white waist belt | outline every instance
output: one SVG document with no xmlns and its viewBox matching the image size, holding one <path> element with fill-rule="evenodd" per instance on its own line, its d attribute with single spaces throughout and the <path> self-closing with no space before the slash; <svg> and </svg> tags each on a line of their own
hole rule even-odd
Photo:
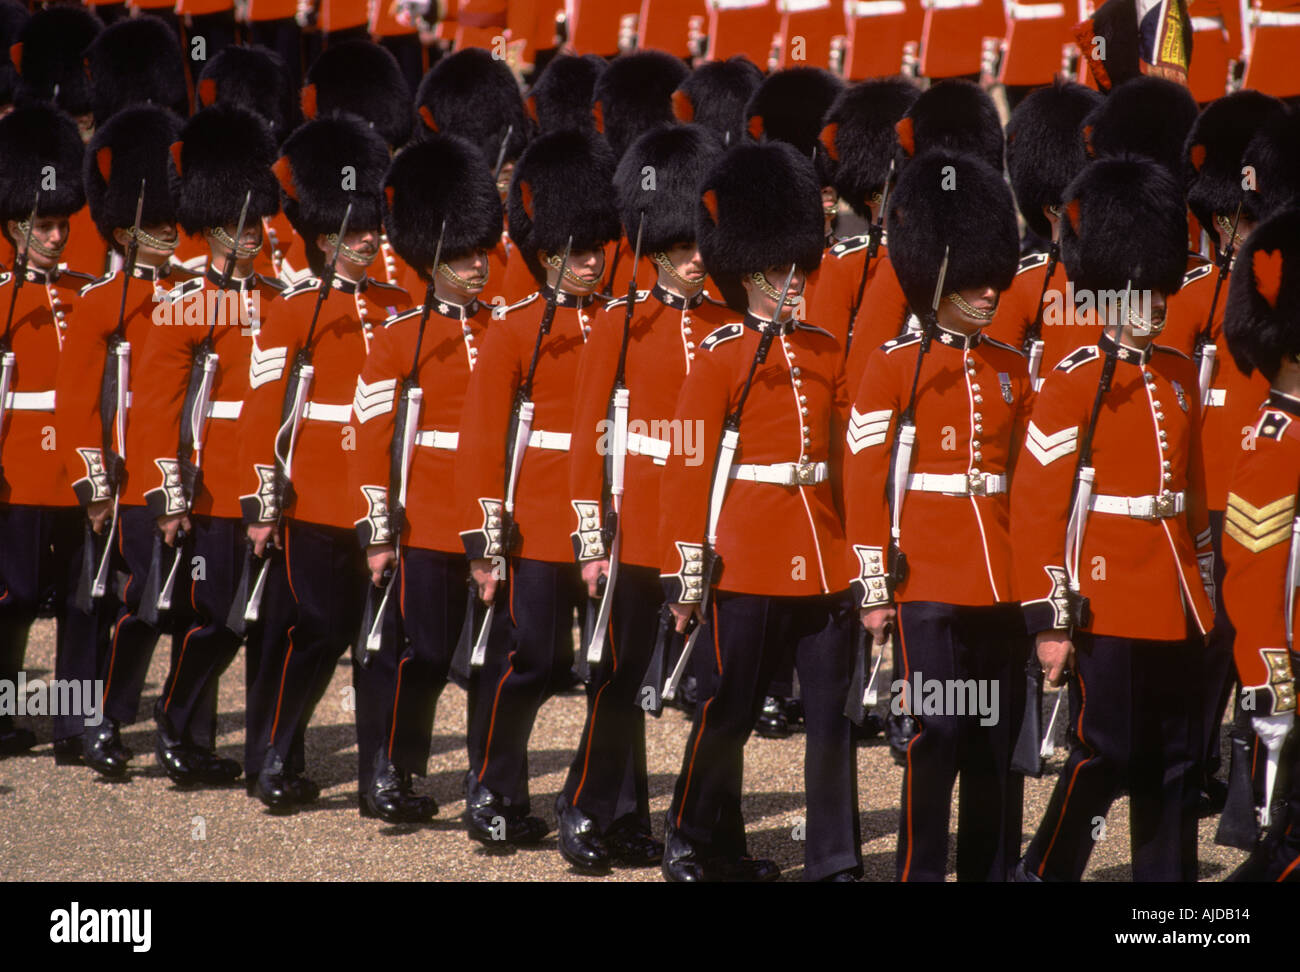
<svg viewBox="0 0 1300 972">
<path fill-rule="evenodd" d="M 36 392 L 9 392 L 5 401 L 6 408 L 12 410 L 53 411 L 55 407 L 55 390 Z"/>
<path fill-rule="evenodd" d="M 901 0 L 846 0 L 845 7 L 845 16 L 861 18 L 904 14 L 906 10 L 905 3 Z"/>
<path fill-rule="evenodd" d="M 212 418 L 234 420 L 239 418 L 242 408 L 243 400 L 218 400 L 209 402 L 207 413 L 208 417 Z"/>
<path fill-rule="evenodd" d="M 981 5 L 982 0 L 921 0 L 921 4 L 924 9 L 944 10 L 977 7 Z"/>
<path fill-rule="evenodd" d="M 917 473 L 908 475 L 907 488 L 912 490 L 950 494 L 963 496 L 1000 494 L 1007 492 L 1008 482 L 1006 474 L 978 473 L 940 475 L 936 474 Z"/>
<path fill-rule="evenodd" d="M 458 449 L 458 432 L 448 432 L 436 430 L 426 430 L 418 433 L 415 438 L 415 445 L 453 451 Z"/>
<path fill-rule="evenodd" d="M 752 464 L 741 464 L 733 467 L 728 475 L 730 479 L 789 486 L 816 485 L 827 481 L 829 477 L 829 468 L 827 462 L 806 463 L 786 462 L 766 465 Z"/>
<path fill-rule="evenodd" d="M 671 448 L 671 443 L 650 436 L 637 433 L 628 433 L 627 440 L 627 450 L 630 455 L 650 456 L 656 464 L 665 465 Z"/>
<path fill-rule="evenodd" d="M 535 430 L 530 433 L 528 443 L 529 447 L 562 451 L 568 451 L 570 447 L 571 433 L 559 433 L 540 430 Z"/>
<path fill-rule="evenodd" d="M 1185 494 L 1181 491 L 1134 497 L 1106 495 L 1094 495 L 1088 507 L 1095 512 L 1129 516 L 1138 519 L 1164 519 L 1183 513 L 1185 508 Z"/>
<path fill-rule="evenodd" d="M 1212 30 L 1221 31 L 1225 29 L 1222 20 L 1214 17 L 1196 16 L 1191 18 L 1191 24 L 1193 31 L 1200 32 Z"/>
<path fill-rule="evenodd" d="M 1012 20 L 1020 20 L 1060 18 L 1065 17 L 1065 7 L 1063 3 L 1027 4 L 1012 1 L 1009 6 L 1009 13 Z"/>
<path fill-rule="evenodd" d="M 1285 11 L 1275 11 L 1253 10 L 1250 15 L 1252 24 L 1259 26 L 1278 26 L 1282 27 L 1293 26 L 1300 26 L 1300 13 Z"/>
<path fill-rule="evenodd" d="M 352 404 L 328 404 L 309 401 L 306 405 L 304 416 L 308 419 L 344 424 L 351 420 Z"/>
<path fill-rule="evenodd" d="M 1224 407 L 1226 400 L 1226 388 L 1213 388 L 1208 390 L 1207 398 L 1204 407 Z"/>
</svg>

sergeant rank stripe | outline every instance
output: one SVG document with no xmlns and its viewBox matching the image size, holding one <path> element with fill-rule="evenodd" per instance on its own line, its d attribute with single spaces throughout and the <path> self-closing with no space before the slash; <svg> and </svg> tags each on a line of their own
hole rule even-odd
<svg viewBox="0 0 1300 972">
<path fill-rule="evenodd" d="M 397 384 L 397 379 L 387 379 L 368 384 L 358 377 L 353 404 L 354 411 L 359 421 L 364 424 L 369 419 L 390 411 L 394 408 L 393 399 Z"/>
<path fill-rule="evenodd" d="M 287 346 L 260 349 L 254 337 L 250 356 L 249 381 L 250 390 L 281 378 L 287 361 Z"/>
<path fill-rule="evenodd" d="M 1075 426 L 1064 429 L 1050 435 L 1044 433 L 1030 420 L 1026 436 L 1026 447 L 1044 467 L 1056 460 L 1074 452 L 1078 446 L 1079 427 Z"/>
<path fill-rule="evenodd" d="M 1256 507 L 1235 493 L 1229 492 L 1225 517 L 1225 532 L 1252 553 L 1257 553 L 1288 540 L 1291 534 L 1291 525 L 1296 506 L 1295 495 L 1286 496 L 1260 507 Z"/>
<path fill-rule="evenodd" d="M 855 454 L 866 448 L 881 444 L 885 441 L 891 417 L 893 412 L 889 409 L 860 413 L 855 408 L 851 408 L 850 419 L 846 434 L 847 443 L 851 452 Z"/>
</svg>

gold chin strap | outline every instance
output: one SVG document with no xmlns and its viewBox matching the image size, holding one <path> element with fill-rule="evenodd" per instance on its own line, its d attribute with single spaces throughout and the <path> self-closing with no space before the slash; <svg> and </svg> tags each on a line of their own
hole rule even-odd
<svg viewBox="0 0 1300 972">
<path fill-rule="evenodd" d="M 176 250 L 179 243 L 179 236 L 175 239 L 171 241 L 165 241 L 153 236 L 142 229 L 135 230 L 137 241 L 153 249 L 170 253 Z"/>
<path fill-rule="evenodd" d="M 945 296 L 956 306 L 959 311 L 974 320 L 983 321 L 991 321 L 995 315 L 996 307 L 987 311 L 979 310 L 967 302 L 956 292 L 952 292 Z"/>
<path fill-rule="evenodd" d="M 332 233 L 327 236 L 327 242 L 331 247 L 338 246 L 340 256 L 353 264 L 361 266 L 368 266 L 377 258 L 378 250 L 368 256 L 363 256 L 340 241 L 337 233 Z"/>
<path fill-rule="evenodd" d="M 453 271 L 447 263 L 438 263 L 437 272 L 442 275 L 458 287 L 471 292 L 480 289 L 487 284 L 488 277 L 487 273 L 480 277 L 465 278 Z"/>
<path fill-rule="evenodd" d="M 1231 235 L 1232 239 L 1232 247 L 1238 247 L 1244 243 L 1244 238 L 1234 231 L 1232 221 L 1223 214 L 1220 213 L 1215 215 L 1215 220 L 1217 227 L 1221 230 L 1224 235 Z"/>
<path fill-rule="evenodd" d="M 781 297 L 780 291 L 769 283 L 765 275 L 762 271 L 755 271 L 750 276 L 751 281 L 767 296 L 773 300 L 779 301 Z"/>
<path fill-rule="evenodd" d="M 563 277 L 572 283 L 587 290 L 591 290 L 599 285 L 599 281 L 588 281 L 577 275 L 566 265 L 563 271 Z M 545 264 L 553 269 L 559 270 L 563 263 L 563 256 L 556 254 L 546 257 Z"/>
<path fill-rule="evenodd" d="M 235 252 L 235 260 L 246 260 L 255 257 L 263 248 L 264 240 L 260 240 L 255 246 L 248 247 L 237 245 L 233 238 L 222 227 L 218 226 L 208 229 L 209 236 L 224 247 Z"/>
<path fill-rule="evenodd" d="M 37 239 L 33 233 L 30 237 L 30 249 L 38 255 L 47 259 L 54 259 L 61 255 L 66 245 L 67 237 L 63 238 L 65 242 L 56 248 L 44 245 Z M 29 223 L 26 219 L 17 223 L 17 228 L 21 237 L 28 238 Z"/>
<path fill-rule="evenodd" d="M 651 254 L 651 259 L 656 265 L 665 271 L 681 286 L 690 291 L 697 291 L 703 284 L 703 279 L 696 281 L 689 280 L 678 273 L 667 254 L 661 251 Z"/>
<path fill-rule="evenodd" d="M 1127 315 L 1127 324 L 1132 327 L 1138 336 L 1158 336 L 1163 330 L 1166 322 L 1163 317 L 1158 321 L 1148 321 L 1135 311 L 1132 301 L 1130 302 Z"/>
</svg>

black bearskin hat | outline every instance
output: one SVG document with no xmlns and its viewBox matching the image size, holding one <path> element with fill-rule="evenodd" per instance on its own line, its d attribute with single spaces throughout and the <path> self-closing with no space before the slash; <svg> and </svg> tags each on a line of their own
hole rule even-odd
<svg viewBox="0 0 1300 972">
<path fill-rule="evenodd" d="M 642 242 L 642 253 L 662 252 L 675 244 L 694 240 L 701 182 L 723 150 L 713 135 L 698 125 L 689 124 L 657 129 L 640 137 L 622 157 L 615 175 L 615 193 L 627 239 L 635 243 L 642 212 L 645 218 Z"/>
<path fill-rule="evenodd" d="M 1183 146 L 1198 114 L 1197 104 L 1187 88 L 1173 81 L 1153 76 L 1142 76 L 1118 85 L 1085 120 L 1083 130 L 1085 144 L 1090 158 L 1101 158 L 1122 154 L 1140 155 L 1155 160 L 1173 172 L 1181 175 Z"/>
<path fill-rule="evenodd" d="M 905 160 L 934 149 L 975 155 L 1000 172 L 1004 166 L 1004 136 L 996 107 L 988 94 L 977 84 L 963 80 L 950 79 L 937 82 L 919 96 L 896 126 L 897 137 Z"/>
<path fill-rule="evenodd" d="M 385 211 L 382 181 L 389 164 L 389 155 L 382 137 L 362 119 L 346 114 L 335 114 L 304 123 L 287 139 L 273 168 L 281 188 L 281 201 L 286 215 L 296 231 L 307 243 L 306 252 L 314 270 L 322 269 L 325 257 L 315 245 L 317 235 L 337 233 L 348 207 L 352 206 L 349 230 L 381 229 Z"/>
<path fill-rule="evenodd" d="M 1230 282 L 1224 322 L 1224 333 L 1234 360 L 1248 376 L 1255 368 L 1271 381 L 1275 378 L 1283 359 L 1300 354 L 1300 208 L 1289 207 L 1271 216 L 1258 226 L 1238 252 Z"/>
<path fill-rule="evenodd" d="M 1254 186 L 1247 194 L 1259 218 L 1264 218 L 1284 207 L 1300 202 L 1300 113 L 1290 107 L 1283 114 L 1270 118 L 1250 142 L 1243 155 L 1242 163 L 1253 168 Z"/>
<path fill-rule="evenodd" d="M 411 91 L 394 56 L 386 49 L 368 40 L 355 39 L 333 44 L 326 48 L 309 69 L 301 95 L 302 114 L 307 120 L 347 112 L 362 119 L 392 147 L 402 146 L 411 135 Z"/>
<path fill-rule="evenodd" d="M 83 181 L 93 220 L 102 237 L 114 246 L 113 229 L 133 226 L 142 180 L 146 183 L 141 225 L 176 224 L 177 216 L 170 180 L 171 167 L 170 148 L 179 135 L 180 121 L 174 113 L 154 105 L 137 105 L 119 111 L 102 127 L 97 130 L 87 149 L 83 164 Z"/>
<path fill-rule="evenodd" d="M 777 140 L 789 143 L 813 161 L 820 186 L 831 184 L 833 167 L 818 139 L 823 127 L 822 118 L 844 87 L 843 82 L 830 72 L 814 67 L 797 67 L 779 71 L 766 77 L 755 91 L 746 107 L 746 123 L 749 134 L 756 140 Z"/>
<path fill-rule="evenodd" d="M 397 155 L 384 181 L 389 203 L 385 223 L 390 241 L 400 255 L 427 283 L 442 235 L 442 260 L 455 259 L 476 250 L 490 250 L 500 241 L 502 228 L 502 207 L 487 160 L 472 143 L 450 134 L 432 134 Z"/>
<path fill-rule="evenodd" d="M 1188 205 L 1203 227 L 1211 228 L 1215 213 L 1234 214 L 1238 205 L 1242 204 L 1242 213 L 1254 222 L 1260 218 L 1258 199 L 1246 194 L 1244 188 L 1243 155 L 1252 138 L 1270 119 L 1282 115 L 1286 109 L 1280 101 L 1258 91 L 1243 90 L 1218 99 L 1204 109 L 1191 129 L 1184 150 L 1184 171 Z"/>
<path fill-rule="evenodd" d="M 571 236 L 573 252 L 597 249 L 620 235 L 620 225 L 613 195 L 614 158 L 603 140 L 571 130 L 546 134 L 532 141 L 517 164 L 508 195 L 507 208 L 510 234 L 535 279 L 542 284 L 547 277 L 538 252 L 561 254 Z"/>
<path fill-rule="evenodd" d="M 217 105 L 200 111 L 183 126 L 177 143 L 171 150 L 177 179 L 174 187 L 179 225 L 189 234 L 199 234 L 207 228 L 235 223 L 249 192 L 248 226 L 279 211 L 279 188 L 271 167 L 276 160 L 276 147 L 266 123 L 258 115 L 231 105 Z"/>
<path fill-rule="evenodd" d="M 298 99 L 287 66 L 279 54 L 265 47 L 232 45 L 225 48 L 205 65 L 198 81 L 196 97 L 199 108 L 230 104 L 254 112 L 270 124 L 277 146 L 297 126 L 299 119 Z"/>
<path fill-rule="evenodd" d="M 1118 156 L 1089 163 L 1065 190 L 1062 235 L 1062 257 L 1069 279 L 1081 290 L 1120 292 L 1130 283 L 1135 290 L 1157 290 L 1167 296 L 1179 291 L 1186 268 L 1188 226 L 1179 182 L 1164 166 L 1140 156 Z"/>
<path fill-rule="evenodd" d="M 1012 195 L 1000 173 L 975 156 L 931 150 L 908 163 L 888 201 L 889 259 L 912 309 L 919 317 L 930 310 L 946 248 L 949 262 L 944 280 L 944 295 L 969 288 L 992 286 L 1000 292 L 1009 287 L 1016 273 L 1019 255 L 1019 237 Z"/>
<path fill-rule="evenodd" d="M 0 119 L 0 170 L 5 176 L 0 182 L 0 221 L 25 220 L 30 214 L 39 189 L 38 215 L 71 215 L 85 204 L 82 176 L 84 149 L 77 127 L 71 118 L 49 105 L 17 109 Z M 45 166 L 54 166 L 53 188 L 48 188 Z"/>
<path fill-rule="evenodd" d="M 421 83 L 415 99 L 423 133 L 439 132 L 464 138 L 477 146 L 491 165 L 495 165 L 506 132 L 510 133 L 503 161 L 516 161 L 528 142 L 530 126 L 515 77 L 505 62 L 478 48 L 466 48 L 439 61 Z"/>
<path fill-rule="evenodd" d="M 1042 207 L 1060 205 L 1063 190 L 1087 163 L 1081 132 L 1083 121 L 1101 102 L 1102 96 L 1085 85 L 1059 81 L 1031 92 L 1012 112 L 1006 129 L 1008 174 L 1020 212 L 1031 231 L 1045 240 L 1051 238 L 1051 228 Z"/>
<path fill-rule="evenodd" d="M 90 114 L 93 107 L 91 82 L 84 63 L 86 50 L 104 28 L 98 17 L 81 6 L 59 5 L 39 10 L 30 17 L 19 34 L 18 45 L 10 48 L 10 55 L 20 74 L 18 98 L 24 102 L 54 101 L 59 108 L 74 116 Z"/>
<path fill-rule="evenodd" d="M 862 82 L 842 91 L 826 113 L 820 139 L 822 150 L 831 164 L 835 189 L 860 217 L 867 218 L 867 204 L 883 190 L 899 146 L 895 127 L 920 94 L 920 89 L 911 81 L 901 78 L 889 78 Z"/>
<path fill-rule="evenodd" d="M 637 137 L 656 126 L 675 123 L 672 104 L 672 95 L 690 71 L 682 60 L 664 52 L 648 50 L 620 56 L 615 59 L 596 82 L 593 92 L 592 109 L 597 129 L 605 135 L 616 158 L 620 157 Z"/>
<path fill-rule="evenodd" d="M 147 15 L 117 21 L 97 36 L 87 51 L 87 61 L 94 89 L 92 97 L 96 124 L 101 125 L 115 113 L 129 106 L 148 103 L 173 110 L 180 114 L 185 113 L 187 96 L 184 60 L 177 37 L 162 19 Z"/>
<path fill-rule="evenodd" d="M 747 309 L 747 298 L 741 281 L 746 274 L 795 263 L 809 273 L 820 265 L 824 242 L 824 224 L 820 188 L 811 160 L 787 142 L 746 143 L 731 147 L 721 156 L 700 185 L 700 200 L 697 206 L 697 240 L 704 263 L 732 309 L 742 313 Z"/>
<path fill-rule="evenodd" d="M 586 133 L 594 133 L 597 125 L 591 107 L 595 85 L 608 66 L 604 59 L 595 55 L 571 56 L 563 55 L 555 58 L 545 67 L 530 89 L 526 102 L 527 111 L 542 133 L 573 129 Z"/>
<path fill-rule="evenodd" d="M 678 120 L 684 123 L 696 123 L 714 133 L 725 146 L 737 144 L 743 139 L 746 128 L 745 107 L 763 79 L 762 72 L 744 55 L 736 55 L 725 61 L 706 62 L 694 69 L 673 94 L 673 111 Z"/>
<path fill-rule="evenodd" d="M 30 16 L 25 4 L 21 4 L 14 0 L 0 0 L 0 105 L 7 105 L 13 103 L 19 78 L 17 68 L 12 62 L 10 53 L 11 47 L 17 43 L 22 31 Z"/>
</svg>

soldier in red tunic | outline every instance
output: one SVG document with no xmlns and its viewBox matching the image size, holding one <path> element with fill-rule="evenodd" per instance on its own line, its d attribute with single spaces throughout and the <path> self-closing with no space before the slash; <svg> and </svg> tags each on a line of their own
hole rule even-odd
<svg viewBox="0 0 1300 972">
<path fill-rule="evenodd" d="M 0 120 L 0 169 L 6 173 L 0 198 L 0 229 L 23 263 L 0 276 L 0 305 L 6 314 L 0 329 L 0 678 L 13 685 L 22 666 L 30 624 L 51 607 L 57 620 L 55 678 L 94 682 L 96 672 L 96 618 L 76 607 L 74 598 L 84 539 L 84 518 L 67 482 L 58 452 L 50 448 L 54 441 L 55 377 L 77 291 L 90 279 L 60 263 L 70 238 L 69 218 L 84 205 L 81 171 L 83 146 L 74 121 L 64 113 L 50 106 L 19 108 Z M 74 713 L 59 712 L 54 721 L 55 756 L 58 762 L 79 761 L 84 720 Z M 35 733 L 15 727 L 12 714 L 0 716 L 0 756 L 25 751 L 37 743 Z M 53 185 L 44 177 L 53 170 Z"/>
<path fill-rule="evenodd" d="M 260 117 L 236 107 L 217 106 L 201 110 L 183 127 L 172 150 L 176 179 L 178 223 L 184 232 L 206 239 L 210 256 L 206 274 L 175 289 L 161 309 L 160 323 L 139 358 L 140 373 L 149 377 L 136 392 L 127 445 L 146 506 L 163 539 L 154 556 L 173 603 L 190 607 L 193 617 L 176 635 L 170 668 L 153 712 L 158 731 L 156 751 L 163 770 L 178 784 L 231 782 L 241 774 L 240 762 L 216 755 L 211 737 L 218 681 L 237 653 L 240 640 L 226 625 L 234 599 L 245 546 L 239 499 L 237 423 L 248 388 L 250 350 L 261 316 L 283 285 L 254 273 L 253 262 L 264 244 L 263 221 L 279 211 L 278 186 L 270 169 L 277 153 L 268 128 Z M 249 203 L 242 230 L 238 222 L 246 198 Z"/>
<path fill-rule="evenodd" d="M 568 475 L 578 357 L 595 323 L 594 295 L 603 276 L 605 246 L 621 232 L 612 196 L 613 159 L 604 143 L 571 129 L 542 136 L 529 145 L 516 168 L 508 203 L 510 233 L 541 291 L 523 300 L 490 328 L 467 391 L 465 414 L 474 418 L 474 435 L 459 448 L 455 481 L 460 535 L 480 597 L 493 608 L 483 664 L 470 686 L 469 761 L 467 827 L 470 837 L 486 842 L 534 843 L 546 835 L 547 823 L 528 812 L 527 745 L 537 710 L 550 693 L 570 683 L 572 618 L 584 595 L 569 536 L 572 512 Z M 518 432 L 529 410 L 532 426 L 526 439 Z"/>
<path fill-rule="evenodd" d="M 1202 769 L 1201 706 L 1203 643 L 1213 624 L 1213 559 L 1205 497 L 1195 368 L 1184 354 L 1151 343 L 1162 325 L 1165 296 L 1179 289 L 1185 265 L 1186 215 L 1176 180 L 1150 160 L 1120 157 L 1091 162 L 1066 190 L 1062 250 L 1068 276 L 1079 292 L 1093 295 L 1093 306 L 1075 310 L 1106 329 L 1097 345 L 1079 348 L 1049 371 L 1034 407 L 1012 493 L 1012 530 L 1018 591 L 1047 681 L 1057 684 L 1069 668 L 1073 739 L 1049 807 L 1015 875 L 1020 880 L 1079 880 L 1102 830 L 1097 825 L 1123 785 L 1130 791 L 1132 874 L 1136 881 L 1191 881 L 1197 876 L 1197 800 Z"/>
<path fill-rule="evenodd" d="M 390 239 L 408 265 L 420 271 L 426 305 L 397 315 L 378 333 L 357 382 L 353 405 L 359 438 L 349 466 L 355 526 L 374 583 L 395 567 L 393 604 L 386 609 L 399 618 L 358 676 L 358 733 L 360 762 L 371 766 L 372 781 L 365 795 L 365 808 L 391 823 L 429 820 L 437 811 L 437 803 L 412 791 L 411 775 L 426 773 L 435 710 L 466 615 L 467 564 L 457 531 L 457 511 L 451 484 L 459 446 L 473 434 L 469 425 L 462 441 L 462 405 L 493 311 L 478 297 L 491 282 L 489 254 L 501 238 L 502 211 L 487 162 L 473 145 L 452 135 L 432 134 L 398 156 L 384 181 L 391 201 L 386 220 Z"/>
<path fill-rule="evenodd" d="M 853 742 L 844 711 L 850 676 L 852 613 L 843 576 L 844 541 L 836 489 L 848 406 L 841 350 L 830 332 L 793 318 L 790 308 L 821 258 L 824 228 L 818 181 L 810 161 L 788 144 L 733 146 L 702 183 L 696 233 L 705 266 L 733 309 L 733 319 L 705 337 L 680 393 L 674 419 L 697 424 L 704 462 L 689 465 L 685 456 L 669 455 L 660 488 L 659 562 L 667 600 L 681 630 L 694 617 L 702 623 L 694 650 L 708 653 L 712 678 L 702 689 L 665 826 L 664 876 L 668 881 L 773 880 L 780 874 L 775 862 L 748 857 L 741 800 L 744 743 L 754 729 L 773 670 L 792 645 L 802 690 L 807 730 L 805 781 L 808 806 L 804 877 L 808 880 L 850 880 L 861 871 Z"/>
<path fill-rule="evenodd" d="M 918 728 L 907 744 L 896 867 L 899 881 L 943 881 L 946 870 L 953 784 L 960 775 L 957 880 L 1004 881 L 1020 853 L 1023 777 L 1009 768 L 1022 714 L 1028 641 L 1014 592 L 1009 490 L 1033 398 L 1024 353 L 984 335 L 1000 294 L 1013 280 L 1018 244 L 1014 205 L 1000 173 L 973 157 L 933 151 L 910 162 L 889 202 L 893 263 L 915 314 L 929 331 L 892 340 L 872 352 L 850 415 L 844 491 L 853 588 L 864 625 L 880 643 L 896 623 L 902 661 L 893 704 L 911 713 Z M 973 687 L 965 696 L 948 691 L 952 685 Z M 944 692 L 934 705 L 932 685 Z"/>
<path fill-rule="evenodd" d="M 245 767 L 258 774 L 254 793 L 275 813 L 292 813 L 318 796 L 320 788 L 304 774 L 302 739 L 313 711 L 326 689 L 336 663 L 358 631 L 362 606 L 364 560 L 356 544 L 343 450 L 356 447 L 352 407 L 358 375 L 370 348 L 374 327 L 411 303 L 405 290 L 367 277 L 367 269 L 378 255 L 385 202 L 380 184 L 389 162 L 383 138 L 354 117 L 342 116 L 309 121 L 291 136 L 274 168 L 281 185 L 281 200 L 317 274 L 282 293 L 267 311 L 250 353 L 248 393 L 239 418 L 239 497 L 249 539 L 260 557 L 270 544 L 282 546 L 296 618 L 285 637 L 265 641 L 249 699 L 250 735 Z M 302 365 L 314 368 L 309 384 L 303 377 Z M 362 793 L 369 785 L 369 772 L 363 766 Z M 329 287 L 317 313 L 322 285 Z M 332 277 L 328 263 L 337 254 Z M 347 215 L 346 235 L 338 235 Z"/>
<path fill-rule="evenodd" d="M 1300 532 L 1296 518 L 1297 494 L 1300 490 L 1300 335 L 1296 313 L 1300 303 L 1300 210 L 1289 208 L 1261 223 L 1238 255 L 1240 269 L 1233 275 L 1224 328 L 1233 358 L 1244 373 L 1260 370 L 1272 385 L 1255 421 L 1252 448 L 1242 452 L 1229 481 L 1222 547 L 1227 563 L 1224 600 L 1236 629 L 1234 652 L 1242 689 L 1242 706 L 1268 750 L 1266 784 L 1269 790 L 1280 773 L 1287 782 L 1268 808 L 1268 830 L 1247 861 L 1228 879 L 1236 881 L 1300 881 L 1300 775 L 1293 738 L 1285 749 L 1283 743 L 1294 734 L 1297 661 L 1295 647 L 1297 558 L 1300 554 Z"/>
<path fill-rule="evenodd" d="M 657 129 L 634 142 L 617 168 L 615 186 L 625 234 L 654 262 L 659 274 L 635 292 L 630 312 L 626 296 L 612 302 L 598 315 L 578 370 L 569 476 L 574 550 L 590 597 L 599 599 L 603 577 L 615 585 L 602 595 L 609 598 L 608 639 L 592 650 L 598 658 L 587 691 L 587 721 L 558 803 L 561 853 L 578 868 L 603 871 L 613 863 L 636 866 L 659 865 L 664 846 L 651 836 L 645 761 L 644 713 L 638 691 L 655 646 L 656 618 L 664 600 L 658 574 L 659 478 L 671 450 L 695 449 L 694 431 L 672 423 L 678 390 L 696 358 L 699 341 L 731 315 L 705 288 L 705 273 L 694 242 L 698 184 L 721 150 L 711 134 L 695 125 Z M 606 528 L 611 509 L 617 513 L 616 540 Z M 646 187 L 646 166 L 656 174 L 652 186 Z M 621 444 L 619 428 L 626 430 L 626 448 Z"/>
<path fill-rule="evenodd" d="M 112 556 L 97 543 L 92 567 L 103 609 L 116 617 L 109 633 L 102 676 L 105 680 L 104 723 L 86 735 L 85 761 L 104 776 L 123 777 L 130 752 L 120 743 L 118 724 L 136 722 L 146 674 L 160 632 L 155 621 L 141 619 L 140 608 L 155 532 L 154 517 L 145 506 L 144 485 L 154 468 L 150 459 L 130 454 L 128 447 L 132 393 L 151 379 L 139 369 L 140 356 L 155 333 L 154 310 L 172 289 L 196 276 L 172 257 L 180 238 L 170 186 L 170 147 L 180 127 L 172 113 L 149 105 L 119 111 L 93 138 L 86 154 L 83 176 L 90 208 L 101 236 L 118 252 L 131 250 L 133 232 L 139 241 L 129 278 L 117 270 L 87 285 L 80 294 L 57 371 L 55 423 L 59 449 L 71 487 Z M 117 393 L 103 410 L 106 368 Z M 144 188 L 138 233 L 135 217 Z"/>
</svg>

